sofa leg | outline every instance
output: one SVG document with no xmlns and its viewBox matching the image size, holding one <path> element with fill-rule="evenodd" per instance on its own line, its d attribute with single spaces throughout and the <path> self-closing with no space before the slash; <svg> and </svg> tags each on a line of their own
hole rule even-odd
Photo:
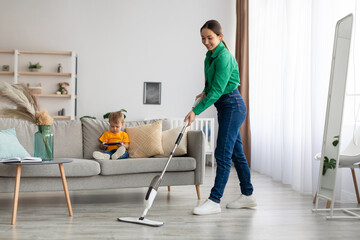
<svg viewBox="0 0 360 240">
<path fill-rule="evenodd" d="M 195 185 L 198 199 L 199 201 L 201 199 L 200 190 L 200 185 Z"/>
<path fill-rule="evenodd" d="M 326 208 L 330 208 L 331 205 L 331 201 L 328 200 L 327 203 Z M 317 193 L 317 191 L 314 197 L 313 201 L 314 205 L 316 203 Z"/>
<path fill-rule="evenodd" d="M 360 199 L 358 187 L 356 177 L 354 168 L 351 168 L 352 175 L 353 179 L 354 187 L 355 187 L 355 191 L 357 199 L 357 202 L 360 203 Z M 360 167 L 360 164 L 359 165 Z"/>
<path fill-rule="evenodd" d="M 168 186 L 168 190 L 170 193 L 171 190 L 171 186 Z"/>
<path fill-rule="evenodd" d="M 313 200 L 313 204 L 317 203 L 316 202 L 317 196 L 317 191 L 316 193 Z"/>
</svg>

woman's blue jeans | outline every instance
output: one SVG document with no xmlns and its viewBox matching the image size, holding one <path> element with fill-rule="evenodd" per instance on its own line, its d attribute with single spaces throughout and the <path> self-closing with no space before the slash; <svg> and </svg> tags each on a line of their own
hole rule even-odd
<svg viewBox="0 0 360 240">
<path fill-rule="evenodd" d="M 240 127 L 246 116 L 246 106 L 238 90 L 236 88 L 232 93 L 226 94 L 220 97 L 218 101 L 214 104 L 218 112 L 218 122 L 219 126 L 218 129 L 217 146 L 215 150 L 215 156 L 217 165 L 215 181 L 214 185 L 211 191 L 209 199 L 219 204 L 229 177 L 231 166 L 231 162 L 233 161 L 240 183 L 240 189 L 242 194 L 247 195 L 251 195 L 253 191 L 253 187 L 251 181 L 250 171 L 245 154 L 244 155 L 240 132 Z"/>
</svg>

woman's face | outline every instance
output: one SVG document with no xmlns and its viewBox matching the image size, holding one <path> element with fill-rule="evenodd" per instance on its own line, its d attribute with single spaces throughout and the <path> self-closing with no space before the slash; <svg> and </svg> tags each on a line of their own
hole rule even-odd
<svg viewBox="0 0 360 240">
<path fill-rule="evenodd" d="M 218 45 L 221 41 L 222 38 L 222 34 L 218 35 L 220 36 L 217 35 L 211 30 L 207 28 L 205 28 L 201 30 L 201 34 L 202 42 L 208 50 L 213 51 L 215 50 Z"/>
</svg>

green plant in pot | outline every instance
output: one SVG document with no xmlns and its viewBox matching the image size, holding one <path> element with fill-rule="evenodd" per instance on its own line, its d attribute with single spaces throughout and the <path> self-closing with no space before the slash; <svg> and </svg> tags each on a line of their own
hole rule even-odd
<svg viewBox="0 0 360 240">
<path fill-rule="evenodd" d="M 41 66 L 39 62 L 38 62 L 34 64 L 30 62 L 29 61 L 29 65 L 28 67 L 31 72 L 37 72 L 42 68 L 42 64 Z"/>
</svg>

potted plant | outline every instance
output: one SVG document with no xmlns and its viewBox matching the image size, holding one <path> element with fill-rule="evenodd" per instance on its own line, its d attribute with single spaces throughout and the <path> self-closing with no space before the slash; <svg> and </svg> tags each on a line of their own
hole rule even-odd
<svg viewBox="0 0 360 240">
<path fill-rule="evenodd" d="M 28 67 L 31 72 L 37 72 L 42 68 L 42 64 L 41 66 L 39 62 L 35 63 L 37 64 L 31 64 L 33 63 L 29 62 L 29 67 Z"/>
</svg>

